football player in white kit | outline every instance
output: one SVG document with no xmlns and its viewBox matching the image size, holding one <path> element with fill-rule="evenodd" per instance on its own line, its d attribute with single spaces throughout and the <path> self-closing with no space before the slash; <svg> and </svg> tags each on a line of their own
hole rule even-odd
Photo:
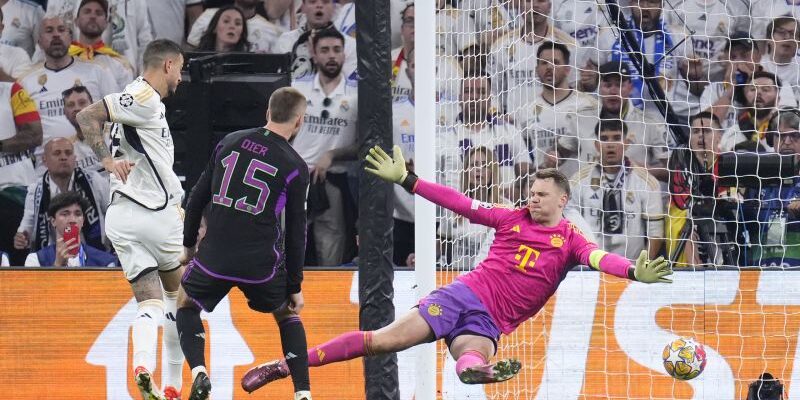
<svg viewBox="0 0 800 400">
<path fill-rule="evenodd" d="M 180 46 L 166 39 L 150 42 L 144 53 L 144 73 L 127 86 L 121 93 L 113 93 L 83 110 L 76 117 L 86 140 L 111 176 L 112 202 L 107 211 L 106 233 L 115 248 L 138 303 L 138 309 L 132 330 L 134 375 L 136 383 L 146 400 L 155 400 L 180 398 L 181 376 L 183 357 L 175 323 L 177 293 L 180 285 L 180 260 L 183 250 L 183 215 L 180 205 L 184 192 L 178 178 L 173 171 L 174 149 L 162 99 L 174 93 L 181 80 L 183 60 Z M 153 381 L 151 373 L 155 368 L 155 358 L 159 324 L 165 313 L 165 301 L 166 297 L 166 317 L 164 321 L 165 357 L 169 363 L 162 382 L 165 389 L 163 396 Z M 108 121 L 121 125 L 119 143 L 112 156 L 103 139 L 103 125 Z"/>
</svg>

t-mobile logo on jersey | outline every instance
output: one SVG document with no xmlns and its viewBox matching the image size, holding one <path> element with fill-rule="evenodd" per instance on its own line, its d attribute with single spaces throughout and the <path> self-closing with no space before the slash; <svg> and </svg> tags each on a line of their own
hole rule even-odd
<svg viewBox="0 0 800 400">
<path fill-rule="evenodd" d="M 209 370 L 214 371 L 212 382 L 215 398 L 233 398 L 234 385 L 239 383 L 234 381 L 234 367 L 254 363 L 254 355 L 234 325 L 231 316 L 229 299 L 225 297 L 212 314 L 202 313 L 202 318 L 206 320 L 210 337 L 209 349 L 210 349 Z M 137 307 L 135 298 L 123 306 L 95 340 L 85 358 L 89 364 L 106 367 L 106 399 L 111 400 L 128 400 L 132 399 L 128 389 L 129 372 L 133 368 L 128 357 L 130 347 L 129 334 L 132 321 L 136 315 Z M 160 371 L 166 371 L 167 360 L 162 358 Z M 159 369 L 153 371 L 158 382 Z M 157 365 L 155 360 L 151 360 L 151 365 Z"/>
</svg>

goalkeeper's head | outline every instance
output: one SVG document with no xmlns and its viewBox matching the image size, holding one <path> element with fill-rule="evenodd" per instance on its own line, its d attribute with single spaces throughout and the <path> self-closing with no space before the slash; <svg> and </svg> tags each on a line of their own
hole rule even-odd
<svg viewBox="0 0 800 400">
<path fill-rule="evenodd" d="M 570 194 L 570 186 L 568 178 L 560 171 L 554 168 L 539 169 L 534 175 L 531 185 L 527 207 L 533 220 L 545 226 L 556 226 L 562 218 L 563 211 L 567 204 Z"/>
</svg>

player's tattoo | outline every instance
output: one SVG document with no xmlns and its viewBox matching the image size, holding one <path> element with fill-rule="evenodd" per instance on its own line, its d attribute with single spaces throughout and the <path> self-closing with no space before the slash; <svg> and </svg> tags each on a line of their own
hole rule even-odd
<svg viewBox="0 0 800 400">
<path fill-rule="evenodd" d="M 103 125 L 108 119 L 108 114 L 102 100 L 94 103 L 81 111 L 77 114 L 76 119 L 84 136 L 84 140 L 92 149 L 100 161 L 112 157 L 103 139 Z"/>
</svg>

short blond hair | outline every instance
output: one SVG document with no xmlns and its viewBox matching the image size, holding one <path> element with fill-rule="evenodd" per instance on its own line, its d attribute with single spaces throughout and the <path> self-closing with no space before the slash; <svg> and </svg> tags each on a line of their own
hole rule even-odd
<svg viewBox="0 0 800 400">
<path fill-rule="evenodd" d="M 270 116 L 270 121 L 277 123 L 286 123 L 291 121 L 298 113 L 300 106 L 306 103 L 306 97 L 298 90 L 291 87 L 284 87 L 273 92 L 269 100 L 268 109 Z"/>
</svg>

